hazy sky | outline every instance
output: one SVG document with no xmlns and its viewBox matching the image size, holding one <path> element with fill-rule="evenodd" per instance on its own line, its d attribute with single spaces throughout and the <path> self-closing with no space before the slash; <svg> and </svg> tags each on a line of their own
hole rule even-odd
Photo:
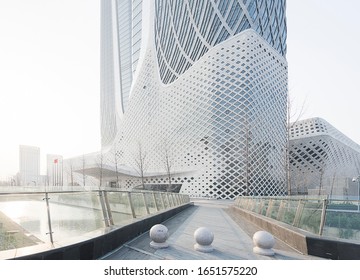
<svg viewBox="0 0 360 280">
<path fill-rule="evenodd" d="M 68 157 L 99 150 L 100 144 L 99 109 L 99 40 L 100 0 L 0 0 L 0 178 L 15 174 L 18 170 L 18 155 L 19 145 L 33 145 L 41 148 L 41 162 L 45 163 L 46 154 L 61 154 Z M 356 142 L 360 143 L 360 132 L 358 122 L 360 118 L 360 91 L 359 87 L 360 71 L 360 18 L 358 14 L 360 7 L 360 0 L 287 0 L 289 88 L 294 103 L 293 107 L 298 108 L 304 103 L 306 110 L 302 118 L 318 116 L 325 119 Z"/>
</svg>

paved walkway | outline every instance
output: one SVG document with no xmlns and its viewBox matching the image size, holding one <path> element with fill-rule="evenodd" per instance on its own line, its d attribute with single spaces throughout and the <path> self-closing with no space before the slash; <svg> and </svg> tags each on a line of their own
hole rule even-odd
<svg viewBox="0 0 360 280">
<path fill-rule="evenodd" d="M 154 260 L 159 259 L 182 260 L 256 260 L 277 259 L 281 260 L 290 259 L 319 259 L 315 257 L 302 255 L 291 248 L 279 240 L 276 240 L 276 244 L 274 248 L 275 256 L 271 257 L 258 255 L 253 253 L 253 247 L 252 236 L 259 228 L 252 224 L 238 217 L 235 217 L 229 208 L 230 202 L 226 201 L 206 200 L 194 200 L 194 206 L 187 209 L 163 223 L 169 229 L 168 248 L 160 249 L 155 249 L 149 246 L 151 240 L 147 232 L 124 245 L 114 252 L 104 257 L 104 259 L 113 260 Z M 208 227 L 214 234 L 214 240 L 212 244 L 214 251 L 210 253 L 202 253 L 194 250 L 195 241 L 193 235 L 195 230 L 200 227 Z"/>
</svg>

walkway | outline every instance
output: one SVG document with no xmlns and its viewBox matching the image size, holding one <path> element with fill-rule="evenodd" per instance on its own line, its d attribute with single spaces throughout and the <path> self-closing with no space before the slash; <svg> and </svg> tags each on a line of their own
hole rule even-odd
<svg viewBox="0 0 360 280">
<path fill-rule="evenodd" d="M 149 246 L 151 241 L 148 232 L 123 245 L 119 249 L 103 258 L 109 260 L 156 260 L 160 259 L 179 260 L 258 260 L 275 259 L 279 260 L 294 259 L 318 259 L 320 258 L 300 254 L 277 239 L 274 250 L 276 256 L 270 257 L 258 255 L 253 253 L 253 247 L 252 236 L 259 228 L 237 216 L 234 216 L 229 206 L 232 202 L 215 200 L 194 200 L 194 206 L 189 208 L 163 223 L 169 229 L 169 237 L 168 239 L 169 247 L 164 249 L 155 249 Z M 210 253 L 202 253 L 194 250 L 194 231 L 200 227 L 208 227 L 214 234 L 214 240 L 212 244 L 214 251 Z"/>
</svg>

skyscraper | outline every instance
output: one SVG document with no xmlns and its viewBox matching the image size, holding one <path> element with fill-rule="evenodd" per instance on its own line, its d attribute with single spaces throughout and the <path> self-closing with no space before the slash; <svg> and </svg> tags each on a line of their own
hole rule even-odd
<svg viewBox="0 0 360 280">
<path fill-rule="evenodd" d="M 20 185 L 25 186 L 30 185 L 35 186 L 39 184 L 40 180 L 40 148 L 31 146 L 19 145 L 19 169 L 20 181 Z"/>
<path fill-rule="evenodd" d="M 124 187 L 132 187 L 145 184 L 149 186 L 180 186 L 180 191 L 195 196 L 207 196 L 221 198 L 233 198 L 239 195 L 276 195 L 285 193 L 285 173 L 287 81 L 285 0 L 175 0 L 171 1 L 157 0 L 146 1 L 114 0 L 102 0 L 101 23 L 101 119 L 102 149 L 109 163 L 113 157 L 123 168 L 121 175 Z"/>
</svg>

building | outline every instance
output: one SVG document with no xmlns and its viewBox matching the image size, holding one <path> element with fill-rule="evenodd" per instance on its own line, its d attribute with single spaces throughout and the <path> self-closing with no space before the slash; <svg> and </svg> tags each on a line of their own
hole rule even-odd
<svg viewBox="0 0 360 280">
<path fill-rule="evenodd" d="M 140 52 L 142 33 L 142 0 L 101 0 L 101 52 L 100 56 L 101 78 L 100 92 L 101 112 L 101 139 L 103 147 L 109 147 L 113 144 L 123 117 L 128 101 L 130 95 L 133 78 L 139 58 Z"/>
<path fill-rule="evenodd" d="M 61 155 L 49 154 L 47 155 L 46 176 L 46 185 L 55 186 L 63 186 L 64 184 L 63 174 L 64 172 L 63 158 Z"/>
<path fill-rule="evenodd" d="M 165 1 L 161 0 L 142 1 L 120 0 L 101 0 L 101 127 L 102 149 L 94 158 L 91 163 L 77 172 L 98 178 L 100 183 L 125 188 L 154 188 L 181 192 L 197 197 L 233 198 L 240 195 L 277 195 L 286 193 L 285 179 L 286 171 L 284 164 L 286 145 L 287 80 L 285 0 L 268 1 L 250 0 L 235 0 L 223 1 L 201 0 L 196 1 L 184 0 Z M 77 165 L 82 165 L 80 156 Z"/>
<path fill-rule="evenodd" d="M 19 174 L 20 182 L 19 182 L 21 186 L 27 186 L 29 185 L 34 186 L 39 185 L 40 181 L 41 181 L 40 176 L 40 148 L 31 146 L 19 145 Z"/>
<path fill-rule="evenodd" d="M 286 110 L 287 88 L 286 36 L 285 1 L 162 1 L 116 1 L 102 0 L 102 66 L 101 70 L 102 86 L 102 135 L 103 151 L 109 161 L 116 155 L 122 165 L 133 171 L 122 174 L 125 187 L 161 185 L 181 185 L 180 191 L 195 196 L 206 196 L 222 198 L 232 198 L 240 195 L 263 194 L 274 195 L 284 193 L 285 168 L 279 168 L 283 162 L 286 139 Z"/>
<path fill-rule="evenodd" d="M 336 196 L 347 196 L 359 197 L 358 182 L 352 178 L 357 178 L 360 174 L 360 146 L 346 136 L 331 125 L 326 121 L 320 118 L 312 118 L 292 123 L 290 130 L 290 159 L 291 181 L 291 192 L 294 194 L 328 194 Z"/>
</svg>

